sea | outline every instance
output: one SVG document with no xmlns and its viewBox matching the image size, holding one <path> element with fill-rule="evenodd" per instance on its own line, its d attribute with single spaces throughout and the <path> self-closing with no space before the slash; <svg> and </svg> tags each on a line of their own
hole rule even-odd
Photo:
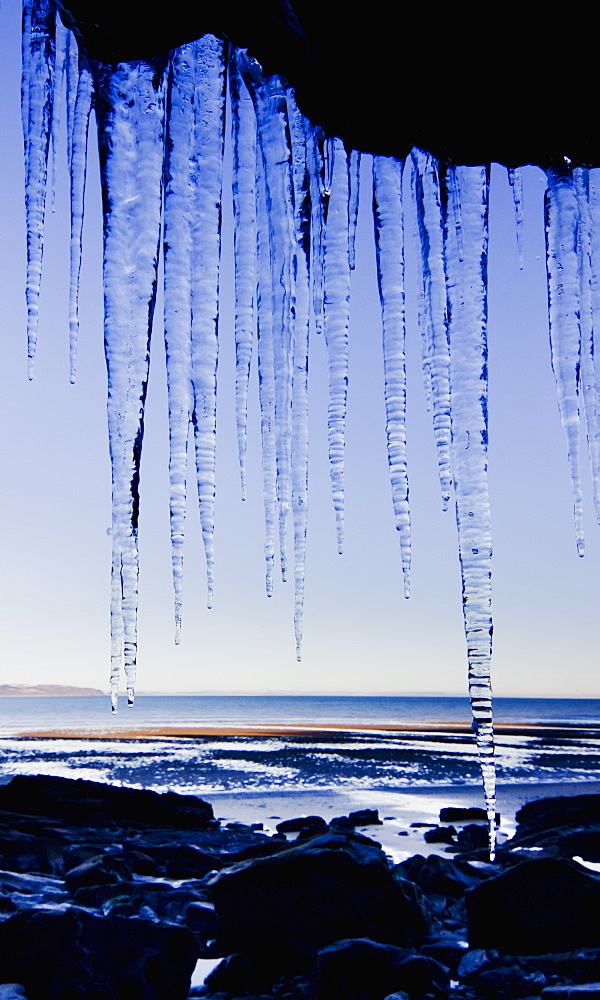
<svg viewBox="0 0 600 1000">
<path fill-rule="evenodd" d="M 437 787 L 476 787 L 481 781 L 473 737 L 469 731 L 470 713 L 467 697 L 288 696 L 139 696 L 131 709 L 124 707 L 113 717 L 105 697 L 0 697 L 0 783 L 17 774 L 52 774 L 144 788 L 202 795 L 255 796 L 273 794 L 344 792 L 388 793 Z M 600 699 L 497 698 L 494 704 L 498 785 L 582 784 L 600 780 Z M 204 735 L 165 735 L 165 731 L 176 729 L 204 729 Z M 244 735 L 226 734 L 235 728 L 251 729 Z M 392 732 L 386 726 L 407 726 L 407 730 Z M 444 727 L 462 723 L 459 731 Z"/>
</svg>

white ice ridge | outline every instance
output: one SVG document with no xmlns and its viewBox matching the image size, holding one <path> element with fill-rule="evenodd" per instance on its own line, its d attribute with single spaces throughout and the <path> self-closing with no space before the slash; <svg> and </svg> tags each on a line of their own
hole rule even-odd
<svg viewBox="0 0 600 1000">
<path fill-rule="evenodd" d="M 153 60 L 104 66 L 78 55 L 72 34 L 56 26 L 56 0 L 24 0 L 22 104 L 26 170 L 28 350 L 31 367 L 36 344 L 49 154 L 57 135 L 57 95 L 65 88 L 71 194 L 71 374 L 74 378 L 88 133 L 92 106 L 97 118 L 104 203 L 104 284 L 109 436 L 113 478 L 112 699 L 116 709 L 121 664 L 124 659 L 129 701 L 133 700 L 136 662 L 139 478 L 150 341 L 160 252 L 164 259 L 164 322 L 169 400 L 171 532 L 177 642 L 180 638 L 189 440 L 193 434 L 195 475 L 207 567 L 208 604 L 212 602 L 221 209 L 226 91 L 229 87 L 232 132 L 235 288 L 236 410 L 242 495 L 247 491 L 245 464 L 249 382 L 252 353 L 256 349 L 261 428 L 267 593 L 272 594 L 276 548 L 283 579 L 287 578 L 287 537 L 293 533 L 294 621 L 297 656 L 301 656 L 308 499 L 308 395 L 309 335 L 324 333 L 327 343 L 329 379 L 328 428 L 330 472 L 339 551 L 343 543 L 345 429 L 349 371 L 349 301 L 359 203 L 359 155 L 305 120 L 286 81 L 264 72 L 246 53 L 209 35 Z M 494 773 L 491 710 L 491 540 L 487 482 L 487 167 L 446 166 L 417 148 L 409 158 L 418 254 L 418 298 L 425 384 L 432 416 L 444 508 L 455 499 L 472 706 L 489 814 L 494 812 Z M 579 409 L 584 409 L 597 510 L 600 516 L 599 440 L 600 368 L 596 361 L 594 323 L 600 313 L 600 181 L 597 171 L 565 166 L 548 170 L 547 211 L 548 271 L 552 355 L 573 483 L 578 550 L 584 552 L 578 450 Z M 406 415 L 403 162 L 377 155 L 373 163 L 373 208 L 382 316 L 386 426 L 393 503 L 407 595 L 410 564 Z M 520 172 L 510 171 L 520 243 L 524 210 Z"/>
</svg>

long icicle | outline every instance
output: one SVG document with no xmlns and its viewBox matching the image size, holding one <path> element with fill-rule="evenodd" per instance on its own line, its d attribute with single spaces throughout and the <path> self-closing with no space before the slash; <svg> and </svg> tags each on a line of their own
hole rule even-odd
<svg viewBox="0 0 600 1000">
<path fill-rule="evenodd" d="M 78 338 L 79 330 L 79 297 L 82 254 L 82 242 L 87 164 L 89 126 L 93 95 L 93 79 L 86 61 L 82 63 L 73 111 L 70 150 L 70 188 L 71 210 L 70 259 L 69 324 L 70 332 L 70 382 L 75 383 Z"/>
<path fill-rule="evenodd" d="M 592 300 L 592 226 L 590 206 L 589 173 L 588 168 L 576 168 L 573 173 L 578 212 L 577 227 L 577 247 L 579 282 L 580 356 L 579 388 L 585 417 L 594 502 L 597 515 L 600 511 L 600 488 L 598 462 L 598 403 L 596 391 L 597 378 L 594 345 L 594 322 Z"/>
<path fill-rule="evenodd" d="M 292 506 L 294 526 L 294 587 L 295 595 L 294 624 L 297 661 L 302 659 L 303 620 L 308 503 L 308 458 L 309 446 L 308 423 L 308 360 L 310 312 L 311 211 L 307 132 L 310 127 L 298 109 L 290 91 L 288 95 L 289 115 L 292 143 L 294 178 L 296 247 L 296 311 L 294 329 L 292 397 Z"/>
<path fill-rule="evenodd" d="M 164 256 L 164 324 L 169 416 L 169 460 L 171 553 L 174 593 L 175 643 L 179 644 L 181 636 L 183 591 L 183 560 L 187 499 L 188 445 L 193 408 L 191 357 L 192 296 L 191 285 L 191 224 L 190 197 L 193 126 L 194 74 L 192 45 L 179 47 L 173 54 L 169 71 L 166 131 L 163 252 Z"/>
<path fill-rule="evenodd" d="M 229 65 L 229 77 L 232 123 L 235 297 L 236 391 L 236 417 L 242 500 L 246 498 L 246 455 L 248 390 L 255 326 L 255 308 L 257 289 L 256 174 L 256 120 L 253 104 L 240 70 L 240 61 L 244 58 L 239 49 L 233 48 Z"/>
<path fill-rule="evenodd" d="M 152 318 L 155 300 L 162 193 L 164 102 L 164 62 L 158 59 L 150 63 L 143 61 L 111 67 L 95 66 L 95 83 L 104 211 L 104 269 L 105 347 L 108 375 L 108 421 L 113 483 L 113 578 L 111 616 L 113 632 L 113 656 L 111 678 L 111 699 L 114 712 L 117 708 L 120 654 L 118 646 L 122 644 L 129 705 L 133 704 L 137 649 L 139 476 Z"/>
<path fill-rule="evenodd" d="M 22 113 L 25 153 L 25 194 L 27 241 L 27 273 L 26 282 L 28 361 L 28 377 L 32 380 L 37 340 L 40 286 L 41 282 L 48 172 L 48 161 L 53 112 L 56 8 L 54 0 L 25 0 L 23 10 L 23 38 Z"/>
<path fill-rule="evenodd" d="M 196 69 L 194 141 L 192 168 L 192 377 L 194 396 L 193 418 L 198 494 L 207 573 L 207 604 L 210 609 L 213 604 L 216 412 L 221 232 L 221 217 L 225 100 L 225 54 L 224 43 L 211 35 L 206 35 L 194 44 Z"/>
<path fill-rule="evenodd" d="M 275 431 L 277 462 L 277 492 L 279 519 L 279 542 L 281 575 L 283 580 L 287 580 L 287 517 L 291 504 L 291 412 L 295 298 L 295 253 L 294 198 L 291 145 L 288 116 L 286 88 L 279 77 L 264 78 L 262 73 L 255 73 L 255 64 L 248 59 L 245 70 L 245 79 L 251 93 L 256 112 L 260 150 L 264 168 L 270 240 L 272 283 L 274 368 L 275 376 Z"/>
<path fill-rule="evenodd" d="M 572 172 L 566 165 L 563 169 L 550 168 L 547 173 L 546 210 L 546 238 L 550 337 L 552 366 L 556 382 L 560 415 L 567 440 L 568 457 L 573 495 L 575 528 L 577 551 L 580 556 L 584 556 L 583 510 L 579 460 L 579 406 L 578 399 L 580 368 L 579 286 L 577 242 L 578 210 Z"/>
<path fill-rule="evenodd" d="M 373 205 L 378 281 L 382 313 L 384 370 L 384 386 L 388 459 L 396 527 L 399 533 L 405 597 L 410 597 L 410 562 L 411 558 L 409 492 L 406 449 L 406 379 L 404 259 L 404 230 L 402 196 L 402 178 L 404 162 L 389 157 L 375 156 L 373 160 Z"/>
<path fill-rule="evenodd" d="M 418 249 L 417 254 L 419 327 L 421 331 L 424 375 L 427 396 L 432 410 L 434 437 L 436 444 L 443 510 L 448 508 L 452 484 L 450 450 L 451 425 L 450 412 L 450 361 L 444 264 L 443 224 L 438 162 L 429 154 L 415 148 L 412 152 L 412 170 L 411 175 Z"/>
<path fill-rule="evenodd" d="M 455 486 L 456 513 L 463 594 L 463 612 L 468 655 L 469 691 L 489 825 L 490 858 L 495 856 L 495 770 L 491 678 L 492 627 L 491 604 L 491 529 L 487 470 L 488 419 L 487 414 L 487 260 L 489 168 L 458 166 L 447 168 L 445 190 L 445 257 L 451 361 L 452 467 Z"/>
<path fill-rule="evenodd" d="M 324 245 L 324 327 L 328 353 L 329 381 L 328 428 L 329 440 L 329 457 L 333 504 L 335 509 L 338 552 L 342 554 L 344 531 L 344 460 L 348 378 L 348 339 L 350 290 L 349 241 L 349 191 L 347 155 L 341 140 L 327 140 L 328 157 L 326 161 L 326 188 L 329 192 L 326 215 Z"/>
<path fill-rule="evenodd" d="M 596 459 L 596 464 L 592 471 L 596 517 L 600 524 L 600 171 L 597 167 L 590 171 L 589 196 L 590 239 L 590 286 L 592 317 L 592 347 L 594 359 L 594 372 L 596 415 L 595 437 L 596 445 L 595 455 Z"/>
</svg>

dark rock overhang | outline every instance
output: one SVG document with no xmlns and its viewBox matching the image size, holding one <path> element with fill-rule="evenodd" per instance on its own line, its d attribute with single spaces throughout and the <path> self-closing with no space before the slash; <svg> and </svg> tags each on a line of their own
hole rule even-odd
<svg viewBox="0 0 600 1000">
<path fill-rule="evenodd" d="M 592 30 L 564 17 L 544 21 L 539 7 L 459 7 L 455 5 L 395 5 L 372 2 L 357 10 L 319 0 L 236 0 L 198 5 L 166 4 L 160 15 L 145 5 L 124 0 L 59 0 L 63 16 L 90 57 L 109 63 L 152 57 L 209 32 L 248 50 L 268 73 L 279 73 L 295 88 L 298 104 L 309 119 L 322 126 L 327 134 L 340 136 L 350 148 L 404 158 L 414 145 L 428 150 L 441 160 L 463 165 L 499 162 L 511 167 L 532 163 L 544 167 L 567 163 L 590 166 L 600 165 L 600 141 L 596 124 L 594 64 L 590 51 Z"/>
</svg>

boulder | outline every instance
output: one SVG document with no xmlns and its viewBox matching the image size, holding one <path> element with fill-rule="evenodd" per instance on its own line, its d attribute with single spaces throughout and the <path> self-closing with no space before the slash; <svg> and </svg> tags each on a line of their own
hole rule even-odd
<svg viewBox="0 0 600 1000">
<path fill-rule="evenodd" d="M 574 796 L 566 796 L 534 800 L 523 805 L 518 811 L 515 818 L 517 824 L 516 839 L 545 831 L 553 831 L 560 827 L 600 827 L 600 795 L 585 794 Z"/>
<path fill-rule="evenodd" d="M 423 837 L 426 843 L 439 843 L 452 844 L 455 842 L 456 830 L 455 826 L 437 826 L 432 829 L 425 830 Z"/>
<path fill-rule="evenodd" d="M 59 818 L 77 826 L 88 824 L 93 828 L 119 824 L 165 826 L 176 826 L 184 829 L 203 828 L 214 824 L 213 810 L 209 804 L 192 795 L 183 795 L 170 792 L 162 793 L 106 784 L 82 779 L 73 779 L 43 775 L 16 775 L 8 784 L 0 786 L 0 810 L 25 815 Z"/>
<path fill-rule="evenodd" d="M 327 824 L 323 818 L 319 816 L 308 816 L 289 819 L 278 823 L 276 827 L 278 833 L 311 832 L 324 832 L 327 828 Z"/>
<path fill-rule="evenodd" d="M 132 877 L 130 870 L 123 860 L 110 854 L 103 854 L 91 858 L 65 873 L 65 883 L 68 890 L 73 893 L 80 889 L 85 887 L 115 884 L 126 881 L 131 881 Z"/>
<path fill-rule="evenodd" d="M 202 878 L 210 872 L 223 868 L 224 862 L 220 857 L 206 852 L 190 844 L 180 844 L 174 848 L 170 854 L 166 863 L 165 870 L 166 876 L 173 879 Z"/>
<path fill-rule="evenodd" d="M 439 817 L 441 823 L 450 823 L 472 821 L 476 821 L 487 822 L 487 814 L 486 810 L 480 807 L 453 807 L 444 807 L 440 810 Z M 495 815 L 495 822 L 497 826 L 500 824 L 501 815 L 497 812 Z"/>
<path fill-rule="evenodd" d="M 363 809 L 350 812 L 348 817 L 351 823 L 355 826 L 378 825 L 382 825 L 382 822 L 379 818 L 377 809 Z"/>
<path fill-rule="evenodd" d="M 381 1000 L 397 990 L 405 990 L 413 1000 L 428 995 L 438 995 L 449 986 L 448 972 L 440 964 L 413 951 L 378 943 L 365 938 L 338 941 L 319 951 L 317 963 L 317 1000 Z"/>
<path fill-rule="evenodd" d="M 0 981 L 22 983 L 28 1000 L 145 1000 L 185 1000 L 198 955 L 195 939 L 187 928 L 159 925 L 150 921 L 123 917 L 100 917 L 80 909 L 70 907 L 59 911 L 30 909 L 15 914 L 0 924 Z"/>
<path fill-rule="evenodd" d="M 244 862 L 214 875 L 209 884 L 219 923 L 218 946 L 224 954 L 239 952 L 281 974 L 313 967 L 318 950 L 342 938 L 367 937 L 377 942 L 405 947 L 421 939 L 426 931 L 426 922 L 417 899 L 417 890 L 409 883 L 395 879 L 381 850 L 373 844 L 359 842 L 355 839 L 332 834 L 314 839 L 270 858 Z"/>
<path fill-rule="evenodd" d="M 471 947 L 494 948 L 510 954 L 531 955 L 570 950 L 579 947 L 600 947 L 600 923 L 590 919 L 590 914 L 597 913 L 600 906 L 600 880 L 573 862 L 561 860 L 540 859 L 526 861 L 470 890 L 466 895 L 468 936 Z"/>
</svg>

